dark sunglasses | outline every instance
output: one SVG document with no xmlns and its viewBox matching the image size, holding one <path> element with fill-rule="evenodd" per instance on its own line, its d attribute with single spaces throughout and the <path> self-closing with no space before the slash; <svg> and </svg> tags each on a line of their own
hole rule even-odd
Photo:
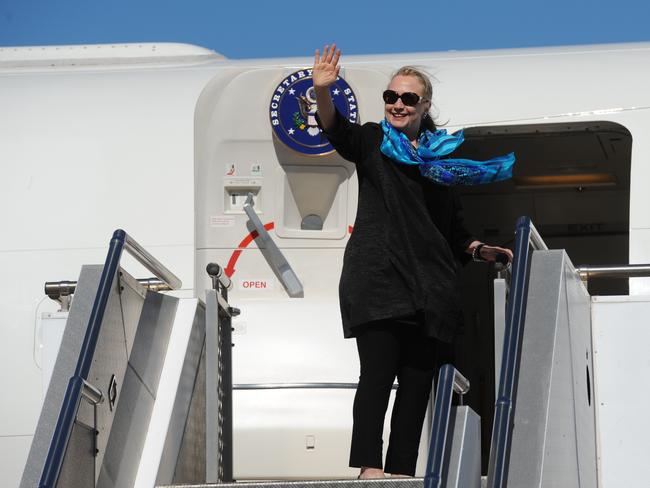
<svg viewBox="0 0 650 488">
<path fill-rule="evenodd" d="M 415 106 L 419 101 L 424 100 L 418 94 L 411 92 L 405 92 L 400 95 L 396 92 L 388 89 L 383 92 L 383 98 L 384 102 L 388 104 L 392 104 L 396 103 L 398 99 L 401 99 L 403 104 L 407 106 Z"/>
</svg>

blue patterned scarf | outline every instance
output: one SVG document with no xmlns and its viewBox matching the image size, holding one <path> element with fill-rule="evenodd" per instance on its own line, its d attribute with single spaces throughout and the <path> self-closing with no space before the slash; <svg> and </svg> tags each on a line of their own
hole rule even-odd
<svg viewBox="0 0 650 488">
<path fill-rule="evenodd" d="M 476 161 L 467 159 L 441 158 L 451 153 L 464 142 L 463 130 L 450 135 L 443 129 L 434 131 L 424 130 L 419 136 L 417 150 L 411 143 L 405 134 L 395 128 L 384 119 L 381 123 L 384 135 L 380 149 L 383 154 L 400 163 L 411 165 L 419 165 L 420 173 L 425 177 L 439 184 L 448 186 L 459 185 L 475 185 L 501 181 L 512 177 L 512 170 L 515 160 L 514 152 L 485 161 Z"/>
</svg>

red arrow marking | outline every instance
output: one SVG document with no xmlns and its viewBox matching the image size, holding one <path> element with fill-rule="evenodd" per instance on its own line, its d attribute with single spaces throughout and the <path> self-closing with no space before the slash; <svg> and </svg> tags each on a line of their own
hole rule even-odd
<svg viewBox="0 0 650 488">
<path fill-rule="evenodd" d="M 258 232 L 254 230 L 247 235 L 239 244 L 237 249 L 233 251 L 228 263 L 224 271 L 228 277 L 232 277 L 232 276 L 236 270 L 235 270 L 234 266 L 242 252 L 242 250 L 248 246 L 252 241 L 258 237 Z M 264 225 L 264 227 L 267 231 L 274 229 L 274 222 L 270 222 Z M 348 232 L 352 233 L 354 227 L 350 225 L 348 227 Z"/>
<path fill-rule="evenodd" d="M 258 232 L 254 230 L 249 233 L 239 244 L 237 249 L 233 251 L 228 263 L 224 271 L 228 277 L 232 277 L 235 271 L 234 266 L 242 252 L 243 249 L 245 248 L 259 236 Z M 274 222 L 270 222 L 264 225 L 264 227 L 267 231 L 274 229 Z"/>
</svg>

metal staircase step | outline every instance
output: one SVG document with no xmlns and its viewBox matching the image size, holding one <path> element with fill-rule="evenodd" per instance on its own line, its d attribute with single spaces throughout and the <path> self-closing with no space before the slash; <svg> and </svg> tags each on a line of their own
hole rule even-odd
<svg viewBox="0 0 650 488">
<path fill-rule="evenodd" d="M 213 484 L 205 484 L 161 485 L 156 488 L 423 488 L 423 478 L 387 478 L 385 479 L 361 480 L 354 479 L 336 480 L 314 480 L 292 481 L 253 481 Z"/>
</svg>

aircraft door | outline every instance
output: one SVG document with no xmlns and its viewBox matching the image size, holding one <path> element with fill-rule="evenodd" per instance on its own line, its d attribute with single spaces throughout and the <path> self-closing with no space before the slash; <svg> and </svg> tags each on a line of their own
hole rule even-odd
<svg viewBox="0 0 650 488">
<path fill-rule="evenodd" d="M 209 261 L 221 264 L 234 283 L 228 300 L 243 312 L 233 320 L 234 446 L 234 477 L 241 479 L 320 478 L 357 476 L 348 466 L 352 404 L 359 370 L 355 342 L 343 340 L 338 301 L 338 285 L 345 246 L 353 229 L 358 191 L 355 166 L 334 152 L 314 120 L 315 104 L 309 68 L 291 67 L 246 68 L 214 79 L 205 89 L 198 102 L 196 114 L 195 175 L 196 289 L 199 297 L 210 284 L 204 269 Z M 336 105 L 344 116 L 359 123 L 382 120 L 384 108 L 380 95 L 388 82 L 392 68 L 367 70 L 343 66 L 340 82 L 333 89 Z M 303 286 L 303 294 L 293 299 L 270 262 L 269 252 L 250 223 L 259 220 Z M 421 456 L 420 474 L 424 470 L 425 456 Z M 249 217 L 252 210 L 259 219 Z"/>
</svg>

